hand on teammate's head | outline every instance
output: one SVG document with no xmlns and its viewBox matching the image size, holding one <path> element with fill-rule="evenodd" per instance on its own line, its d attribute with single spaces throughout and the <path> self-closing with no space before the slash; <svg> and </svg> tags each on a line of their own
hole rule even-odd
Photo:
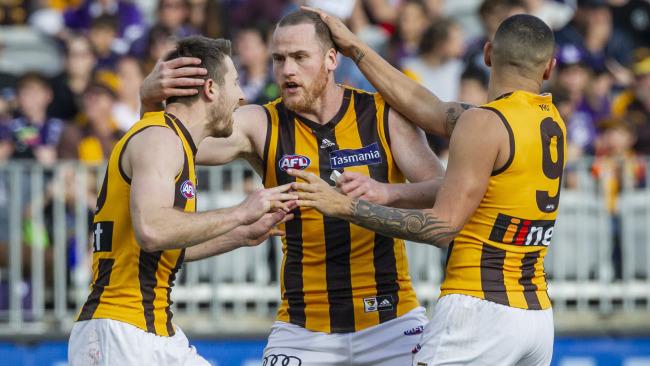
<svg viewBox="0 0 650 366">
<path fill-rule="evenodd" d="M 149 104 L 160 103 L 171 97 L 178 96 L 190 96 L 198 93 L 196 87 L 204 84 L 203 76 L 207 74 L 207 69 L 200 67 L 201 59 L 190 57 L 180 57 L 169 61 L 159 60 L 153 70 L 144 80 L 141 87 L 141 98 L 144 104 Z"/>
</svg>

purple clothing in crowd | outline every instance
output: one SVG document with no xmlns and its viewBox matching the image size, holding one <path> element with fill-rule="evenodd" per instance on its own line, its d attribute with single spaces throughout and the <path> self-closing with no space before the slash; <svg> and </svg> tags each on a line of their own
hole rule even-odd
<svg viewBox="0 0 650 366">
<path fill-rule="evenodd" d="M 64 20 L 66 27 L 76 31 L 88 31 L 93 20 L 103 14 L 115 16 L 118 21 L 118 37 L 125 40 L 129 43 L 141 36 L 145 28 L 145 24 L 141 13 L 138 7 L 133 3 L 121 0 L 114 1 L 107 9 L 103 9 L 98 1 L 90 0 L 85 0 L 83 4 L 77 8 L 68 10 L 64 14 Z"/>
<path fill-rule="evenodd" d="M 49 118 L 45 120 L 43 124 L 39 126 L 32 123 L 24 117 L 18 117 L 13 120 L 4 128 L 4 132 L 0 131 L 0 138 L 6 141 L 11 141 L 14 146 L 14 150 L 12 158 L 21 159 L 31 159 L 35 158 L 34 150 L 38 147 L 45 146 L 55 147 L 59 142 L 64 127 L 64 123 L 60 120 L 55 118 Z"/>
<path fill-rule="evenodd" d="M 610 103 L 607 97 L 601 99 L 596 106 L 592 106 L 585 100 L 580 102 L 567 124 L 567 133 L 568 141 L 574 145 L 578 146 L 587 154 L 595 154 L 595 149 L 594 145 L 598 134 L 598 123 L 609 116 L 611 111 L 610 107 Z"/>
</svg>

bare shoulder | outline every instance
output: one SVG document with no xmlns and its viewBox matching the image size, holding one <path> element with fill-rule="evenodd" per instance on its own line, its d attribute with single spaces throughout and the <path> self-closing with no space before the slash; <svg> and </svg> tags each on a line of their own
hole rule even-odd
<svg viewBox="0 0 650 366">
<path fill-rule="evenodd" d="M 452 137 L 465 134 L 478 135 L 486 135 L 486 137 L 495 137 L 499 135 L 503 132 L 507 135 L 507 131 L 498 114 L 491 110 L 482 108 L 470 108 L 472 109 L 465 110 L 459 117 L 453 132 Z"/>
<path fill-rule="evenodd" d="M 126 157 L 122 162 L 125 169 L 143 163 L 147 165 L 155 165 L 159 162 L 172 165 L 182 165 L 183 159 L 183 148 L 182 143 L 178 136 L 171 129 L 161 126 L 152 126 L 137 133 L 130 138 L 124 152 Z"/>
<path fill-rule="evenodd" d="M 263 106 L 254 104 L 248 104 L 240 107 L 235 111 L 234 116 L 236 123 L 241 123 L 243 127 L 254 127 L 266 122 L 267 116 L 265 108 Z"/>
<path fill-rule="evenodd" d="M 240 107 L 236 110 L 234 115 L 235 127 L 235 132 L 239 132 L 250 140 L 255 147 L 255 151 L 262 152 L 265 141 L 268 126 L 267 122 L 268 118 L 266 110 L 262 105 L 251 104 Z"/>
</svg>

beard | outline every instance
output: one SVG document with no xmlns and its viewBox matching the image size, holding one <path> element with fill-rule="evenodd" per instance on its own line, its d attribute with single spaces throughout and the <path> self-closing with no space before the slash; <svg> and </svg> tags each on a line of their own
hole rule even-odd
<svg viewBox="0 0 650 366">
<path fill-rule="evenodd" d="M 323 64 L 317 76 L 314 78 L 312 83 L 308 86 L 303 86 L 304 91 L 298 100 L 282 98 L 284 103 L 288 109 L 297 112 L 309 112 L 314 103 L 323 93 L 327 84 L 327 72 L 324 64 Z"/>
<path fill-rule="evenodd" d="M 209 120 L 211 121 L 209 126 L 210 136 L 220 138 L 228 137 L 232 134 L 233 128 L 233 112 L 231 107 L 226 105 L 225 102 L 224 97 L 220 94 L 218 103 L 215 104 L 209 113 Z"/>
</svg>

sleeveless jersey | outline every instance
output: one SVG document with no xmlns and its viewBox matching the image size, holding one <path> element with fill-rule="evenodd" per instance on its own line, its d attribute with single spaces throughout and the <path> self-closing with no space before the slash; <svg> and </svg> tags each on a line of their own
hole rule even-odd
<svg viewBox="0 0 650 366">
<path fill-rule="evenodd" d="M 358 331 L 388 321 L 404 314 L 419 305 L 411 285 L 404 242 L 377 234 L 345 221 L 325 216 L 310 208 L 298 208 L 293 219 L 285 224 L 286 236 L 283 240 L 283 256 L 281 272 L 281 303 L 278 313 L 278 320 L 295 324 L 310 330 L 331 333 L 344 333 Z M 301 169 L 316 174 L 329 183 L 334 184 L 330 177 L 333 170 L 359 172 L 380 182 L 391 183 L 404 182 L 404 178 L 395 163 L 391 154 L 388 127 L 388 107 L 380 95 L 346 88 L 342 105 L 335 118 L 323 125 L 308 120 L 287 109 L 280 99 L 265 105 L 268 119 L 268 125 L 264 155 L 264 183 L 267 188 L 296 181 L 285 172 L 289 168 Z"/>
<path fill-rule="evenodd" d="M 464 294 L 522 309 L 547 309 L 552 305 L 548 296 L 544 267 L 544 259 L 551 241 L 558 207 L 562 177 L 566 154 L 565 125 L 551 99 L 551 94 L 539 95 L 517 90 L 481 107 L 497 114 L 508 131 L 510 143 L 510 156 L 505 166 L 494 172 L 490 178 L 488 188 L 479 206 L 450 247 L 445 279 L 442 285 L 441 297 L 450 294 Z"/>
<path fill-rule="evenodd" d="M 130 139 L 142 131 L 153 126 L 158 126 L 171 129 L 181 139 L 184 152 L 184 166 L 176 178 L 174 206 L 186 212 L 194 212 L 196 208 L 195 188 L 196 180 L 194 159 L 196 152 L 196 147 L 190 135 L 181 122 L 171 115 L 162 112 L 146 113 L 143 119 L 136 123 L 115 146 L 109 158 L 107 170 L 99 196 L 93 222 L 93 278 L 90 294 L 78 317 L 78 321 L 101 318 L 106 318 L 126 322 L 151 333 L 162 336 L 171 336 L 175 333 L 171 322 L 172 316 L 170 294 L 177 272 L 183 262 L 184 250 L 178 249 L 153 252 L 144 252 L 135 240 L 130 213 L 130 179 L 124 172 L 120 164 L 121 157 Z"/>
</svg>

